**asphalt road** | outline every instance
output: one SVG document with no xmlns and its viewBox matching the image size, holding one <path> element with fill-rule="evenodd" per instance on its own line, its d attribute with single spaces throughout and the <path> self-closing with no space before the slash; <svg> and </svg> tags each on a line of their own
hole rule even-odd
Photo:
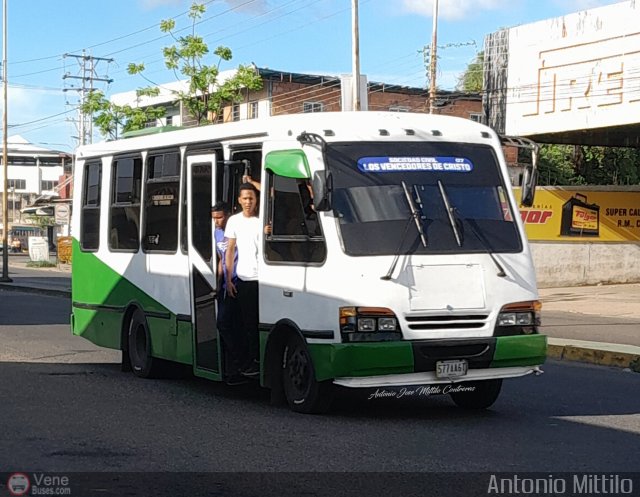
<svg viewBox="0 0 640 497">
<path fill-rule="evenodd" d="M 118 352 L 101 350 L 81 338 L 71 336 L 68 328 L 69 302 L 65 299 L 0 291 L 0 448 L 0 471 L 143 471 L 148 472 L 203 471 L 301 472 L 332 471 L 338 472 L 523 471 L 561 472 L 590 471 L 607 472 L 640 471 L 640 461 L 636 456 L 640 447 L 640 374 L 620 370 L 563 362 L 548 362 L 545 375 L 506 381 L 499 401 L 489 411 L 467 412 L 456 407 L 446 396 L 393 399 L 367 399 L 370 392 L 341 391 L 329 416 L 308 416 L 291 413 L 287 408 L 269 406 L 267 393 L 256 386 L 229 387 L 199 379 L 143 380 L 119 371 Z"/>
</svg>

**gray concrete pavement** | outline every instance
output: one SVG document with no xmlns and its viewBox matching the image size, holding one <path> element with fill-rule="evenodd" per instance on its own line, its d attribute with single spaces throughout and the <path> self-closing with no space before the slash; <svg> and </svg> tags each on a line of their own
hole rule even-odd
<svg viewBox="0 0 640 497">
<path fill-rule="evenodd" d="M 630 284 L 602 285 L 592 286 L 553 288 L 540 289 L 540 296 L 543 303 L 542 318 L 545 323 L 545 314 L 570 313 L 589 319 L 580 331 L 584 338 L 580 340 L 568 333 L 563 336 L 562 330 L 552 328 L 554 337 L 548 338 L 548 353 L 550 357 L 602 365 L 628 368 L 640 373 L 640 284 Z M 606 318 L 616 319 L 616 326 L 607 325 Z M 589 328 L 592 323 L 600 324 L 597 328 Z M 620 326 L 621 321 L 626 324 Z"/>
<path fill-rule="evenodd" d="M 545 316 L 555 316 L 543 331 L 549 335 L 549 357 L 627 368 L 640 372 L 640 284 L 624 284 L 540 289 L 540 296 L 543 303 L 542 318 L 545 323 Z M 50 268 L 27 268 L 28 257 L 12 255 L 9 260 L 9 275 L 14 280 L 10 283 L 0 282 L 0 290 L 5 289 L 71 297 L 71 265 L 60 265 Z M 579 331 L 579 337 L 575 332 L 569 333 L 559 324 L 557 316 L 560 312 L 582 317 L 586 324 Z M 618 320 L 615 326 L 607 326 L 606 317 Z"/>
<path fill-rule="evenodd" d="M 60 264 L 53 267 L 42 267 L 34 268 L 27 265 L 30 261 L 29 257 L 25 255 L 17 255 L 11 254 L 9 258 L 9 277 L 13 280 L 10 282 L 0 282 L 0 289 L 10 289 L 18 291 L 46 294 L 56 296 L 71 296 L 71 266 L 68 264 Z M 2 260 L 0 257 L 0 268 L 2 268 Z M 50 259 L 55 262 L 55 258 Z"/>
</svg>

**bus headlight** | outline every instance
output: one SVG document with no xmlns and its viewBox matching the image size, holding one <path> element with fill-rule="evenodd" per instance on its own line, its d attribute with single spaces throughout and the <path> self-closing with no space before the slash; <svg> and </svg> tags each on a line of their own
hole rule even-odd
<svg viewBox="0 0 640 497">
<path fill-rule="evenodd" d="M 377 331 L 376 322 L 375 318 L 359 318 L 357 321 L 357 328 L 359 332 L 372 332 Z"/>
<path fill-rule="evenodd" d="M 394 317 L 387 317 L 383 318 L 378 318 L 378 327 L 379 331 L 396 331 L 397 327 L 397 319 Z"/>
<path fill-rule="evenodd" d="M 383 336 L 392 337 L 388 334 L 400 334 L 397 317 L 389 308 L 371 307 L 340 307 L 340 329 L 341 333 L 353 336 L 357 334 L 359 338 L 353 338 L 354 341 L 359 340 L 375 340 L 384 339 Z"/>
<path fill-rule="evenodd" d="M 534 325 L 534 318 L 533 313 L 528 312 L 524 313 L 518 312 L 520 313 L 503 313 L 499 314 L 498 319 L 498 326 L 530 325 Z"/>
<path fill-rule="evenodd" d="M 540 311 L 542 305 L 540 301 L 526 301 L 504 305 L 498 316 L 494 335 L 499 336 L 506 336 L 537 333 L 540 322 Z"/>
</svg>

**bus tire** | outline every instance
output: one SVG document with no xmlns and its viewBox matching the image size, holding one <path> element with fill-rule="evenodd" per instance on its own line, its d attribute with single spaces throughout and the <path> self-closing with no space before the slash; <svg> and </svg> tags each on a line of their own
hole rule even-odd
<svg viewBox="0 0 640 497">
<path fill-rule="evenodd" d="M 318 382 L 315 378 L 315 373 L 311 357 L 303 340 L 297 336 L 291 334 L 283 350 L 282 373 L 282 381 L 285 398 L 291 410 L 302 413 L 311 414 L 318 414 L 326 412 L 330 407 L 333 397 L 333 386 L 331 381 Z"/>
<path fill-rule="evenodd" d="M 497 399 L 500 393 L 502 384 L 502 379 L 497 379 L 493 380 L 488 380 L 465 383 L 462 385 L 475 387 L 475 390 L 471 392 L 452 392 L 450 395 L 454 403 L 458 406 L 465 409 L 485 409 L 493 405 Z"/>
<path fill-rule="evenodd" d="M 141 309 L 136 309 L 131 316 L 128 329 L 128 352 L 131 368 L 136 376 L 143 378 L 151 378 L 156 377 L 160 374 L 161 365 L 159 360 L 152 357 L 151 352 L 151 341 L 148 326 L 144 314 Z"/>
</svg>

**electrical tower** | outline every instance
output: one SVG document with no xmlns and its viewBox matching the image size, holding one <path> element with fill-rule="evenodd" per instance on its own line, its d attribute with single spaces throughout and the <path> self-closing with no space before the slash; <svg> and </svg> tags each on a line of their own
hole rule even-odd
<svg viewBox="0 0 640 497">
<path fill-rule="evenodd" d="M 88 143 L 92 143 L 93 131 L 93 120 L 92 115 L 83 113 L 82 107 L 85 102 L 87 97 L 94 89 L 94 82 L 103 82 L 110 83 L 114 80 L 107 77 L 99 77 L 96 71 L 96 67 L 99 62 L 104 62 L 111 63 L 115 59 L 97 57 L 86 55 L 84 49 L 82 55 L 66 54 L 62 57 L 71 57 L 77 59 L 79 66 L 79 74 L 74 76 L 66 72 L 63 77 L 63 80 L 72 79 L 81 80 L 81 86 L 77 87 L 73 86 L 63 89 L 64 92 L 71 90 L 79 92 L 80 96 L 80 101 L 78 107 L 78 120 L 76 121 L 78 132 L 78 145 L 83 145 Z"/>
</svg>

